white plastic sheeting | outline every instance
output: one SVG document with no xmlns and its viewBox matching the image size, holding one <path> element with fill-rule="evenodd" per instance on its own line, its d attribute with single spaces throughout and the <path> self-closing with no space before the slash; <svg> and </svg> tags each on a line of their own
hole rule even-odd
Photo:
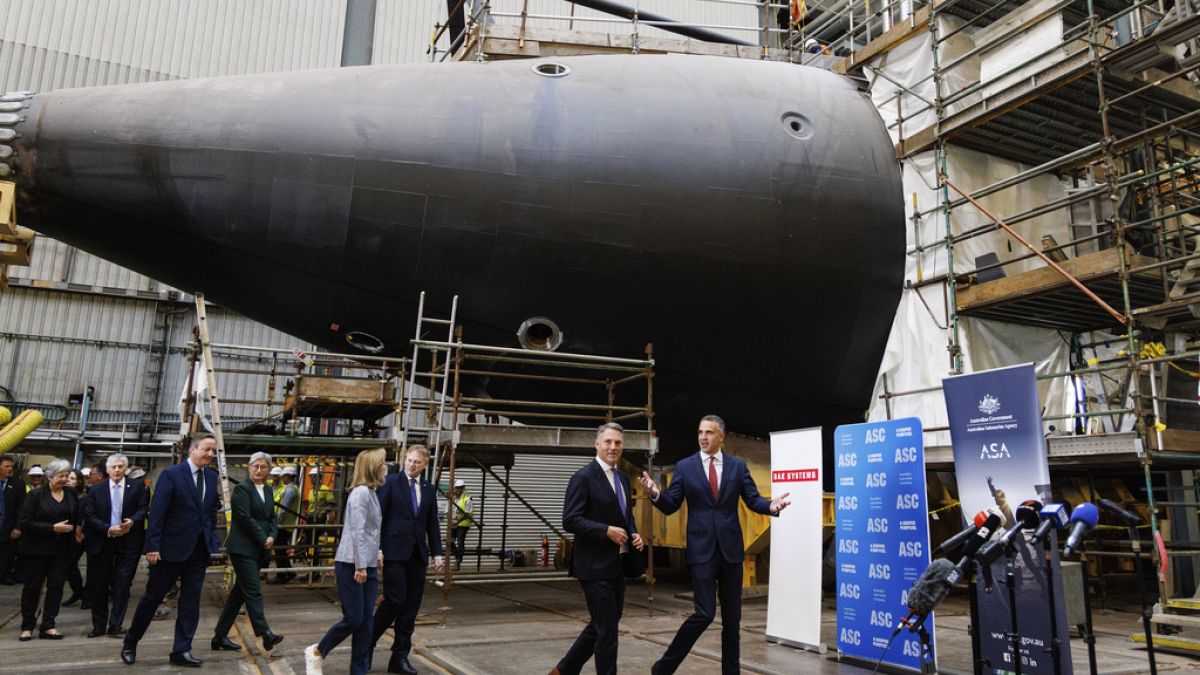
<svg viewBox="0 0 1200 675">
<path fill-rule="evenodd" d="M 888 392 L 896 393 L 939 386 L 952 369 L 947 349 L 949 320 L 945 284 L 934 284 L 920 288 L 907 287 L 903 292 L 880 369 L 868 420 L 919 416 L 926 428 L 946 426 L 945 404 L 941 390 L 890 398 L 890 416 L 884 398 L 884 376 Z M 964 373 L 1027 362 L 1035 363 L 1038 374 L 1066 371 L 1069 363 L 1069 336 L 1050 330 L 963 317 L 959 322 Z M 907 286 L 948 272 L 946 247 L 938 243 L 946 234 L 945 217 L 937 209 L 914 220 L 914 205 L 925 211 L 940 204 L 936 189 L 937 165 L 933 151 L 905 159 L 902 178 L 907 199 L 907 255 L 905 275 Z M 947 158 L 947 175 L 966 191 L 976 190 L 1028 168 L 1022 164 L 951 146 Z M 1065 187 L 1054 176 L 1042 176 L 978 200 L 1002 218 L 1065 195 Z M 1010 260 L 1028 251 L 1003 230 L 999 230 L 955 243 L 954 268 L 956 275 L 973 270 L 975 258 L 989 252 L 997 253 L 1001 261 Z M 1013 227 L 1027 239 L 1038 242 L 1043 234 L 1051 234 L 1059 241 L 1069 240 L 1066 210 L 1020 223 Z M 1039 392 L 1046 415 L 1070 413 L 1074 406 L 1070 380 L 1063 378 L 1039 381 Z M 951 228 L 955 234 L 989 223 L 989 219 L 971 205 L 964 205 L 952 211 Z M 1043 265 L 1040 259 L 1034 258 L 1005 266 L 1008 276 Z M 926 445 L 949 445 L 948 432 L 933 432 L 926 435 Z M 918 243 L 928 248 L 917 252 Z"/>
</svg>

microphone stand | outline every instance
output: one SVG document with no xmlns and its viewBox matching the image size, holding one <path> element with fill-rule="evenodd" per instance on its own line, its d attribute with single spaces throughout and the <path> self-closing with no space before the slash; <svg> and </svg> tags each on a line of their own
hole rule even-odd
<svg viewBox="0 0 1200 675">
<path fill-rule="evenodd" d="M 1082 637 L 1087 646 L 1088 653 L 1089 669 L 1091 675 L 1097 675 L 1097 666 L 1095 646 L 1095 635 L 1093 629 L 1092 611 L 1090 600 L 1090 590 L 1088 572 L 1088 563 L 1085 546 L 1082 541 L 1079 548 L 1081 569 L 1081 576 L 1083 587 L 1083 599 L 1085 614 L 1085 631 Z M 1049 567 L 1050 542 L 1048 538 L 1045 543 L 1047 554 L 1047 566 Z M 1052 612 L 1054 611 L 1053 604 L 1053 595 L 1052 600 Z"/>
<path fill-rule="evenodd" d="M 976 561 L 972 558 L 964 562 L 968 563 L 964 571 L 967 577 L 968 587 L 971 644 L 973 657 L 973 675 L 984 675 L 985 669 L 991 666 L 990 660 L 983 657 L 979 632 L 980 620 L 977 594 L 978 590 L 975 572 Z"/>
<path fill-rule="evenodd" d="M 1144 629 L 1151 675 L 1157 675 L 1156 660 L 1153 642 L 1151 621 L 1152 611 L 1149 606 L 1146 585 L 1142 567 L 1141 541 L 1135 526 L 1129 523 L 1128 528 L 1132 550 L 1134 554 L 1135 572 L 1137 577 L 1142 608 L 1142 618 Z"/>
<path fill-rule="evenodd" d="M 1059 637 L 1058 626 L 1057 605 L 1053 585 L 1053 570 L 1050 537 L 1046 537 L 1044 544 L 1044 572 L 1050 607 L 1050 614 L 1051 642 L 1049 651 L 1051 655 L 1054 675 L 1061 675 L 1062 671 L 1061 658 L 1062 645 Z M 1094 638 L 1088 641 L 1091 672 L 1095 675 Z M 1087 586 L 1085 581 L 1084 587 L 1085 605 L 1088 609 L 1087 621 L 1089 633 L 1091 624 L 1090 605 L 1086 605 Z"/>
<path fill-rule="evenodd" d="M 1015 549 L 1011 547 L 1005 547 L 1005 578 L 1008 590 L 1010 621 L 1010 631 L 1008 635 L 1013 653 L 1013 672 L 1017 675 L 1022 675 L 1021 660 L 1021 639 L 1018 626 L 1017 596 L 1015 586 L 1016 582 L 1015 563 Z"/>
</svg>

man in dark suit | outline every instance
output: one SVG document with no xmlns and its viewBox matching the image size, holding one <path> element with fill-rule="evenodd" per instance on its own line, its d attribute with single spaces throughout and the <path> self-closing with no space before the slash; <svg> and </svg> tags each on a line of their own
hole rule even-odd
<svg viewBox="0 0 1200 675">
<path fill-rule="evenodd" d="M 89 489 L 82 504 L 85 544 L 89 557 L 88 580 L 93 626 L 87 637 L 93 638 L 105 635 L 116 637 L 123 636 L 125 632 L 123 625 L 130 594 L 130 588 L 142 549 L 145 519 L 149 508 L 149 495 L 142 481 L 130 481 L 124 476 L 129 462 L 124 454 L 114 453 L 107 458 L 107 479 Z"/>
<path fill-rule="evenodd" d="M 170 656 L 171 665 L 198 668 L 203 662 L 191 655 L 191 644 L 199 621 L 199 606 L 205 571 L 211 556 L 219 551 L 220 543 L 216 535 L 216 514 L 220 497 L 216 472 L 204 469 L 216 454 L 216 440 L 211 434 L 201 433 L 192 437 L 187 460 L 164 470 L 158 479 L 151 502 L 145 548 L 147 561 L 151 566 L 145 593 L 140 599 L 123 645 L 121 656 L 123 662 L 129 665 L 136 663 L 136 648 L 164 597 L 176 581 L 180 583 L 173 649 Z"/>
<path fill-rule="evenodd" d="M 598 428 L 594 443 L 597 453 L 595 459 L 576 472 L 569 481 L 564 498 L 563 523 L 565 529 L 575 535 L 569 572 L 579 580 L 584 592 L 591 619 L 566 654 L 551 671 L 552 675 L 577 675 L 589 658 L 594 658 L 597 675 L 608 675 L 617 673 L 618 627 L 623 610 L 625 576 L 639 576 L 643 568 L 640 553 L 645 544 L 637 530 L 630 504 L 630 480 L 618 467 L 623 448 L 623 428 L 617 423 L 606 423 Z"/>
<path fill-rule="evenodd" d="M 443 566 L 443 548 L 438 525 L 436 488 L 421 477 L 430 457 L 425 446 L 413 445 L 406 452 L 403 473 L 389 477 L 377 492 L 382 514 L 381 545 L 383 561 L 384 600 L 376 610 L 373 619 L 372 651 L 385 630 L 394 624 L 394 640 L 387 672 L 411 675 L 417 672 L 408 661 L 415 621 L 421 603 L 429 556 L 432 551 L 436 571 L 440 572 Z"/>
<path fill-rule="evenodd" d="M 738 500 L 744 500 L 748 508 L 756 513 L 775 516 L 790 503 L 787 492 L 770 501 L 761 497 L 744 461 L 722 451 L 725 422 L 715 414 L 701 419 L 698 434 L 699 452 L 680 460 L 676 465 L 673 479 L 665 492 L 660 492 L 648 473 L 644 472 L 640 482 L 651 495 L 656 508 L 668 515 L 678 510 L 685 500 L 688 506 L 686 561 L 689 567 L 693 586 L 694 612 L 681 626 L 665 653 L 652 667 L 653 675 L 673 673 L 714 618 L 718 593 L 720 598 L 722 626 L 722 674 L 737 674 L 740 669 L 740 644 L 741 592 L 744 555 L 744 542 L 738 514 Z"/>
<path fill-rule="evenodd" d="M 14 475 L 14 459 L 10 456 L 0 454 L 0 584 L 12 585 L 16 583 L 13 572 L 20 531 L 16 526 L 18 517 L 26 495 L 26 487 L 24 481 Z"/>
</svg>

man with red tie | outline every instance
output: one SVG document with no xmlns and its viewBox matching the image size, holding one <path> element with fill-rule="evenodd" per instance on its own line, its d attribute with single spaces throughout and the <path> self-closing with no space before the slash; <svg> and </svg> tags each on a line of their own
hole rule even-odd
<svg viewBox="0 0 1200 675">
<path fill-rule="evenodd" d="M 665 491 L 661 492 L 649 474 L 644 472 L 640 482 L 652 497 L 653 505 L 666 515 L 676 512 L 685 501 L 688 507 L 686 561 L 689 567 L 693 586 L 694 612 L 681 626 L 665 653 L 651 668 L 653 675 L 674 673 L 700 636 L 715 618 L 717 596 L 721 604 L 722 634 L 722 674 L 733 675 L 740 671 L 740 642 L 741 594 L 744 553 L 744 541 L 738 515 L 738 500 L 743 500 L 749 509 L 759 514 L 775 516 L 790 504 L 787 492 L 770 501 L 760 495 L 745 463 L 722 450 L 726 423 L 715 414 L 701 418 L 698 433 L 699 453 L 688 456 L 676 464 L 673 480 Z"/>
<path fill-rule="evenodd" d="M 387 672 L 411 675 L 417 673 L 408 660 L 416 617 L 422 600 L 429 555 L 433 553 L 435 570 L 441 572 L 443 565 L 443 549 L 438 522 L 436 487 L 421 477 L 429 461 L 429 451 L 422 445 L 412 445 L 406 452 L 403 470 L 399 475 L 389 476 L 384 485 L 377 490 L 382 517 L 380 546 L 383 559 L 384 600 L 375 611 L 371 652 L 386 629 L 394 624 L 394 639 Z"/>
</svg>

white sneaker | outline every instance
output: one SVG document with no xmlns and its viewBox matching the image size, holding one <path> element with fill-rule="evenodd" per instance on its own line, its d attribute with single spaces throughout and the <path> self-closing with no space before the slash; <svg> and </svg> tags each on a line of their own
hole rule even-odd
<svg viewBox="0 0 1200 675">
<path fill-rule="evenodd" d="M 317 643 L 307 647 L 304 652 L 305 656 L 306 675 L 323 675 L 323 658 L 317 652 Z"/>
</svg>

